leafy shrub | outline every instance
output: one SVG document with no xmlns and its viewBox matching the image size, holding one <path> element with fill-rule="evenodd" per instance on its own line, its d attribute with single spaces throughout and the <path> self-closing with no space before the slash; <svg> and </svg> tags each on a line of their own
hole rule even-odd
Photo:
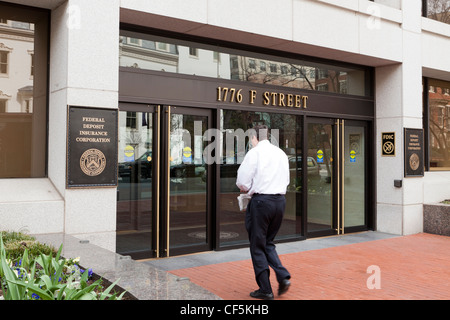
<svg viewBox="0 0 450 320">
<path fill-rule="evenodd" d="M 13 257 L 17 257 L 14 260 L 22 256 L 26 249 L 31 259 L 39 256 L 40 254 L 53 255 L 57 252 L 54 248 L 44 244 L 38 242 L 34 240 L 27 240 L 23 241 L 17 240 L 19 241 L 11 241 L 4 244 L 6 252 Z"/>
<path fill-rule="evenodd" d="M 0 233 L 0 281 L 3 299 L 10 300 L 103 300 L 121 300 L 125 292 L 118 297 L 116 293 L 110 294 L 119 279 L 104 290 L 102 286 L 102 279 L 89 283 L 89 279 L 92 275 L 92 270 L 84 270 L 79 267 L 77 259 L 65 259 L 60 257 L 62 244 L 57 252 L 53 248 L 38 243 L 26 236 L 22 240 L 18 234 L 5 233 L 7 241 L 3 242 L 3 233 Z"/>
<path fill-rule="evenodd" d="M 20 241 L 35 240 L 35 238 L 31 236 L 20 232 L 10 231 L 0 231 L 0 236 L 4 237 L 3 238 L 3 241 L 5 244 L 9 242 L 16 241 Z"/>
<path fill-rule="evenodd" d="M 0 231 L 0 237 L 3 237 L 4 246 L 5 246 L 6 253 L 15 264 L 24 253 L 25 249 L 28 249 L 29 258 L 34 259 L 41 254 L 51 255 L 55 255 L 57 251 L 54 247 L 49 245 L 40 243 L 33 237 L 29 235 L 20 232 L 8 231 Z"/>
</svg>

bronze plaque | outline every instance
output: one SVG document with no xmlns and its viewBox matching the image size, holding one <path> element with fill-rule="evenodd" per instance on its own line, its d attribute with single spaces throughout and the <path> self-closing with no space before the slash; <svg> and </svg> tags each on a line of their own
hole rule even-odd
<svg viewBox="0 0 450 320">
<path fill-rule="evenodd" d="M 416 129 L 404 128 L 404 146 L 405 150 L 404 155 L 404 177 L 419 176 L 424 176 L 424 157 L 423 134 L 423 129 Z"/>
<path fill-rule="evenodd" d="M 66 184 L 68 188 L 79 187 L 96 187 L 117 186 L 117 155 L 118 149 L 117 144 L 118 110 L 114 109 L 107 109 L 73 106 L 68 106 L 68 119 L 67 160 L 67 179 Z"/>
<path fill-rule="evenodd" d="M 382 142 L 381 146 L 382 150 L 381 156 L 395 156 L 395 132 L 382 132 Z"/>
</svg>

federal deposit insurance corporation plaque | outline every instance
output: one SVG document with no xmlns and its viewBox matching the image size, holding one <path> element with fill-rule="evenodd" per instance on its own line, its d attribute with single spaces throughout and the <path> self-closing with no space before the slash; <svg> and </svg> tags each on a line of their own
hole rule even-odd
<svg viewBox="0 0 450 320">
<path fill-rule="evenodd" d="M 404 168 L 405 172 L 404 177 L 423 176 L 424 174 L 424 157 L 423 134 L 423 129 L 416 129 L 404 128 L 404 149 Z"/>
<path fill-rule="evenodd" d="M 68 129 L 67 176 L 67 187 L 104 187 L 117 185 L 117 138 L 118 110 L 114 109 L 107 109 L 73 106 L 68 106 Z"/>
</svg>

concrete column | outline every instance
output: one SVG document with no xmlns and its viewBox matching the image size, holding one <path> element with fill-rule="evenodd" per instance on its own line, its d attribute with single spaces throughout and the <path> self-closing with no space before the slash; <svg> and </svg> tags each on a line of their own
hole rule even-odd
<svg viewBox="0 0 450 320">
<path fill-rule="evenodd" d="M 402 235 L 417 233 L 423 231 L 423 177 L 404 178 L 404 161 L 403 128 L 422 128 L 422 88 L 421 29 L 421 0 L 402 0 L 402 48 L 403 58 L 401 64 L 382 67 L 376 69 L 376 108 L 377 120 L 376 127 L 377 185 L 377 230 Z M 396 132 L 396 157 L 381 157 L 381 132 Z M 396 179 L 404 181 L 401 188 L 393 187 Z"/>
<path fill-rule="evenodd" d="M 66 189 L 67 105 L 118 109 L 118 84 L 119 22 L 119 0 L 69 0 L 52 11 L 51 40 L 50 56 L 51 55 L 49 98 L 49 153 L 48 176 L 63 197 L 65 205 L 64 214 L 64 232 L 85 239 L 111 250 L 115 250 L 116 208 L 116 188 L 80 189 Z"/>
</svg>

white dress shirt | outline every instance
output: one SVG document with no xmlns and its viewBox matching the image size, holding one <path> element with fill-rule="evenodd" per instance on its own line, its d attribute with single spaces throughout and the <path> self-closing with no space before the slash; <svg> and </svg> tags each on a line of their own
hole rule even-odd
<svg viewBox="0 0 450 320">
<path fill-rule="evenodd" d="M 240 189 L 251 195 L 255 193 L 262 194 L 285 194 L 290 179 L 289 164 L 287 156 L 281 149 L 276 146 L 271 144 L 268 140 L 262 140 L 253 148 L 248 151 L 238 170 L 236 184 Z"/>
</svg>

